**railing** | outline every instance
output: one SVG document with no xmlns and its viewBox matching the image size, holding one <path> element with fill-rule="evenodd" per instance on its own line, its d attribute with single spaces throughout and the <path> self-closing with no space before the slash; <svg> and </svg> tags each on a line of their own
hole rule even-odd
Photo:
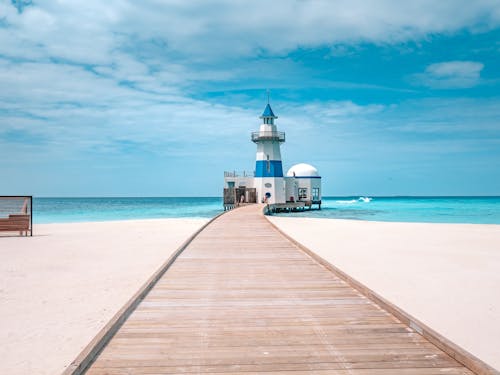
<svg viewBox="0 0 500 375">
<path fill-rule="evenodd" d="M 224 177 L 253 177 L 255 176 L 255 172 L 253 170 L 252 172 L 246 171 L 225 171 L 224 173 Z"/>
<path fill-rule="evenodd" d="M 256 143 L 262 141 L 274 141 L 285 142 L 285 134 L 284 132 L 272 131 L 263 131 L 261 132 L 253 132 L 251 135 L 251 140 Z"/>
</svg>

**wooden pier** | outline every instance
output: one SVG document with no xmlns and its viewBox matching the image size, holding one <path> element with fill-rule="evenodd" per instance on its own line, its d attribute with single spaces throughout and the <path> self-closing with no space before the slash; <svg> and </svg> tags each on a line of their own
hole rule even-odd
<svg viewBox="0 0 500 375">
<path fill-rule="evenodd" d="M 288 212 L 299 212 L 307 210 L 321 210 L 321 200 L 319 201 L 302 201 L 281 203 L 267 204 L 263 211 L 267 214 L 279 213 Z"/>
<path fill-rule="evenodd" d="M 193 239 L 130 314 L 123 324 L 117 324 L 117 332 L 108 332 L 103 349 L 94 355 L 91 347 L 86 349 L 86 360 L 91 363 L 85 373 L 94 375 L 199 373 L 294 374 L 407 374 L 472 374 L 472 372 L 393 315 L 366 297 L 279 233 L 262 215 L 263 205 L 251 205 L 227 212 L 215 220 Z M 85 372 L 81 357 L 66 373 Z"/>
</svg>

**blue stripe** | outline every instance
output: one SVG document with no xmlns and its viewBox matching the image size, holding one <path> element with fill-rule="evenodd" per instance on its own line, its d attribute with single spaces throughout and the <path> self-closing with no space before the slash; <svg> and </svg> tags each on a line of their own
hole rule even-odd
<svg viewBox="0 0 500 375">
<path fill-rule="evenodd" d="M 282 161 L 270 160 L 269 162 L 265 160 L 257 160 L 256 163 L 255 173 L 255 177 L 283 177 Z"/>
<path fill-rule="evenodd" d="M 299 179 L 303 178 L 301 179 L 308 178 L 306 179 L 314 178 L 321 179 L 321 176 L 288 176 L 286 177 L 291 177 Z"/>
</svg>

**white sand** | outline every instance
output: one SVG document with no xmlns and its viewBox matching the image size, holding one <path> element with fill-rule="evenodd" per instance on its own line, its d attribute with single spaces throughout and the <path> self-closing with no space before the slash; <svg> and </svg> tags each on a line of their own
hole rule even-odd
<svg viewBox="0 0 500 375">
<path fill-rule="evenodd" d="M 19 374 L 60 374 L 99 331 L 176 249 L 207 220 L 198 219 L 162 219 L 151 220 L 91 223 L 34 225 L 35 237 L 0 237 L 0 373 L 12 375 Z"/>
<path fill-rule="evenodd" d="M 500 225 L 436 224 L 368 222 L 360 221 L 283 217 L 271 217 L 270 220 L 288 234 L 323 258 L 460 346 L 495 368 L 500 369 Z"/>
<path fill-rule="evenodd" d="M 34 238 L 0 237 L 0 374 L 59 374 L 72 361 L 97 333 L 185 239 L 207 220 L 177 219 L 114 222 L 36 225 Z M 341 220 L 271 217 L 272 221 L 289 234 L 327 260 L 456 343 L 496 368 L 500 368 L 500 225 L 490 225 L 382 223 Z"/>
</svg>

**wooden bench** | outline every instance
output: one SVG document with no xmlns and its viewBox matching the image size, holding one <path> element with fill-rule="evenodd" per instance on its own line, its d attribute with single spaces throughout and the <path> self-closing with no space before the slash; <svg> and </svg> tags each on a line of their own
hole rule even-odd
<svg viewBox="0 0 500 375">
<path fill-rule="evenodd" d="M 31 234 L 30 221 L 30 215 L 24 214 L 10 214 L 8 218 L 4 218 L 0 219 L 0 232 L 19 232 L 20 235 L 26 235 L 27 237 L 29 231 Z"/>
</svg>

